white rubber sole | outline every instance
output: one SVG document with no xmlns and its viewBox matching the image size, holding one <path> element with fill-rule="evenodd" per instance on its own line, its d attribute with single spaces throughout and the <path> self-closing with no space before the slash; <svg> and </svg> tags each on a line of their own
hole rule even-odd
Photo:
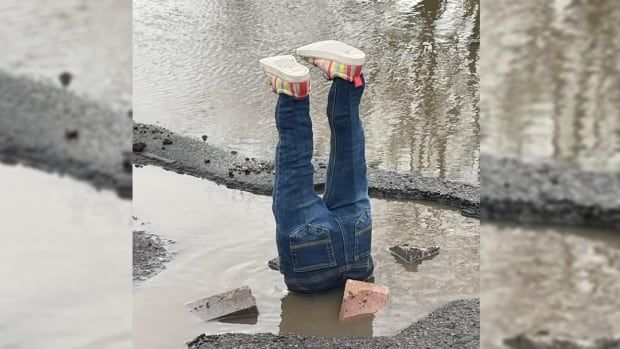
<svg viewBox="0 0 620 349">
<path fill-rule="evenodd" d="M 327 59 L 340 63 L 350 65 L 363 65 L 365 62 L 365 56 L 364 52 L 360 50 L 342 42 L 334 40 L 327 40 L 313 43 L 297 48 L 296 51 L 297 55 L 304 57 L 311 57 Z"/>
<path fill-rule="evenodd" d="M 298 63 L 293 55 L 281 55 L 277 56 L 267 57 L 259 60 L 262 69 L 269 74 L 277 76 L 289 82 L 297 83 L 309 80 L 310 76 L 308 68 Z"/>
</svg>

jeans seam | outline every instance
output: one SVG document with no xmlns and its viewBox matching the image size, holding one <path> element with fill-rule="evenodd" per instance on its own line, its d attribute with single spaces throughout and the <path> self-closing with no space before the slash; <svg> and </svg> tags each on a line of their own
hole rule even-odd
<svg viewBox="0 0 620 349">
<path fill-rule="evenodd" d="M 297 277 L 287 278 L 285 276 L 285 280 L 287 283 L 298 284 L 309 284 L 319 282 L 334 276 L 339 273 L 343 273 L 347 269 L 344 267 L 339 267 L 332 270 L 326 271 L 320 274 L 307 278 L 301 278 Z"/>
<path fill-rule="evenodd" d="M 360 223 L 363 222 L 363 219 L 371 220 L 370 210 L 366 208 L 360 217 L 358 217 L 354 225 L 354 260 L 359 260 L 367 257 L 371 254 L 371 250 L 363 253 L 360 252 L 359 239 L 362 234 L 372 234 L 372 222 L 367 226 L 362 228 Z"/>
<path fill-rule="evenodd" d="M 335 128 L 335 124 L 334 115 L 336 105 L 336 101 L 338 89 L 336 79 L 333 83 L 334 90 L 334 94 L 331 111 L 331 119 L 328 115 L 332 139 L 333 137 L 333 148 L 330 152 L 330 158 L 331 156 L 331 152 L 337 153 L 337 136 Z M 331 188 L 333 179 L 335 175 L 335 169 L 337 158 L 336 154 L 332 157 L 333 161 L 329 165 L 328 172 L 328 176 L 330 180 L 328 184 L 326 182 L 326 191 L 324 195 L 324 201 L 326 204 L 331 195 Z"/>
<path fill-rule="evenodd" d="M 275 190 L 274 199 L 276 221 L 279 222 L 279 216 L 278 212 L 279 212 L 278 206 L 279 202 L 279 183 L 278 179 L 281 178 L 281 167 L 278 163 L 282 162 L 281 142 L 279 122 L 280 96 L 279 96 L 276 106 L 276 127 L 278 130 L 278 146 L 277 144 L 278 160 L 280 160 L 276 162 L 277 169 L 276 173 L 276 177 L 274 180 L 274 192 Z"/>
<path fill-rule="evenodd" d="M 340 224 L 340 220 L 336 217 L 334 217 L 335 220 L 338 225 L 339 229 L 340 230 L 343 243 L 343 249 L 345 260 L 345 267 L 348 267 L 349 263 L 349 260 L 347 252 L 347 241 L 345 237 L 345 233 L 341 223 Z"/>
</svg>

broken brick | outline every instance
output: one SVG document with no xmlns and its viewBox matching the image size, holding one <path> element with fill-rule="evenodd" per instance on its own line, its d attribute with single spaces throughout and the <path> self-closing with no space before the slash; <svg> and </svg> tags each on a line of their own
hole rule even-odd
<svg viewBox="0 0 620 349">
<path fill-rule="evenodd" d="M 247 285 L 242 287 L 186 304 L 190 311 L 198 315 L 203 321 L 216 320 L 221 320 L 245 317 L 258 315 L 258 310 L 256 305 L 256 301 L 252 294 L 251 290 Z"/>
<path fill-rule="evenodd" d="M 389 297 L 390 291 L 388 286 L 381 285 L 365 282 L 349 279 L 346 283 L 339 317 L 341 320 L 357 316 L 368 314 L 372 314 L 386 307 L 389 303 Z"/>
</svg>

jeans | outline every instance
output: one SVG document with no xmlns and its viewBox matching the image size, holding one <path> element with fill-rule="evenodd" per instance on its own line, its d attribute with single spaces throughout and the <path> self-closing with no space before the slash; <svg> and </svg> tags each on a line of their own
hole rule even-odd
<svg viewBox="0 0 620 349">
<path fill-rule="evenodd" d="M 312 158 L 313 152 L 313 142 L 312 125 L 309 113 L 309 98 L 299 100 L 283 94 L 279 95 L 275 115 L 279 138 L 276 149 L 275 176 L 272 208 L 276 223 L 276 239 L 280 263 L 280 271 L 283 275 L 288 289 L 294 292 L 309 294 L 318 293 L 343 286 L 347 279 L 365 280 L 372 277 L 374 266 L 371 254 L 372 223 L 370 202 L 368 191 L 364 133 L 359 114 L 359 106 L 364 87 L 355 88 L 351 82 L 337 78 L 332 83 L 329 95 L 327 114 L 331 130 L 331 147 L 324 194 L 322 198 L 314 191 Z"/>
</svg>

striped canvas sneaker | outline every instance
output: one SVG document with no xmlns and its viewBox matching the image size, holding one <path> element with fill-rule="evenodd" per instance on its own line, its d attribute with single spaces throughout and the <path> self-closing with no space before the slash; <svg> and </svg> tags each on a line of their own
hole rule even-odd
<svg viewBox="0 0 620 349">
<path fill-rule="evenodd" d="M 298 63 L 292 55 L 283 55 L 264 58 L 259 61 L 267 79 L 268 84 L 270 84 L 273 92 L 280 94 L 285 94 L 298 99 L 303 99 L 307 97 L 310 91 L 309 72 L 308 68 Z"/>
<path fill-rule="evenodd" d="M 340 78 L 354 83 L 355 87 L 360 87 L 363 83 L 361 77 L 363 65 L 365 61 L 365 55 L 362 51 L 342 42 L 333 40 L 328 40 L 314 43 L 300 47 L 295 51 L 299 56 L 303 57 L 310 63 L 322 70 L 324 76 L 328 79 Z"/>
</svg>

